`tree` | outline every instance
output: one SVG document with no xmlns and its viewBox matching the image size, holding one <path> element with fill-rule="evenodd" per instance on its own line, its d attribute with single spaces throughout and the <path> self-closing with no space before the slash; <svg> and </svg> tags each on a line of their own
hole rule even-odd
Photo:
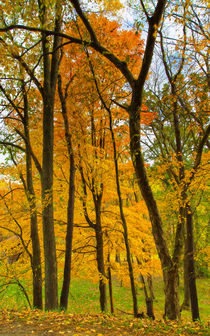
<svg viewBox="0 0 210 336">
<path fill-rule="evenodd" d="M 63 93 L 62 88 L 61 76 L 59 74 L 58 81 L 58 88 L 60 101 L 65 130 L 65 137 L 67 145 L 69 159 L 70 163 L 69 172 L 69 193 L 67 213 L 67 226 L 66 237 L 65 258 L 64 275 L 62 288 L 60 300 L 60 308 L 67 310 L 69 290 L 71 275 L 72 246 L 73 236 L 74 214 L 75 192 L 75 172 L 76 168 L 75 166 L 74 151 L 72 143 L 72 139 L 70 131 L 68 118 L 67 113 L 67 109 L 66 102 L 68 95 L 68 87 L 70 83 L 73 78 L 70 79 L 65 88 L 65 93 Z"/>
<path fill-rule="evenodd" d="M 4 120 L 6 127 L 12 130 L 16 135 L 16 141 L 10 140 L 8 136 L 4 139 L 1 140 L 1 144 L 5 147 L 9 154 L 14 165 L 17 166 L 17 152 L 19 149 L 23 153 L 25 153 L 26 171 L 26 177 L 25 179 L 24 174 L 20 169 L 19 174 L 20 181 L 22 182 L 30 211 L 30 227 L 32 246 L 32 253 L 28 250 L 27 245 L 22 240 L 23 247 L 26 251 L 30 259 L 33 276 L 33 306 L 42 310 L 42 280 L 41 257 L 39 236 L 36 203 L 36 197 L 34 188 L 32 168 L 32 156 L 30 135 L 29 130 L 30 110 L 30 106 L 27 89 L 28 88 L 20 69 L 20 78 L 14 78 L 13 80 L 18 84 L 16 88 L 18 93 L 16 99 L 12 99 L 9 88 L 8 83 L 5 83 L 5 88 L 0 84 L 0 89 L 7 102 L 6 106 L 9 111 L 7 115 L 4 116 Z M 38 161 L 33 152 L 34 157 L 39 165 Z M 17 141 L 18 137 L 20 137 L 21 141 Z M 24 145 L 20 142 L 24 140 Z M 41 167 L 39 167 L 41 173 Z"/>
<path fill-rule="evenodd" d="M 140 141 L 140 128 L 141 110 L 144 85 L 148 75 L 151 63 L 159 25 L 160 25 L 166 3 L 166 0 L 158 0 L 153 8 L 148 10 L 142 0 L 141 3 L 142 10 L 148 24 L 148 31 L 145 49 L 141 66 L 139 68 L 138 74 L 132 73 L 128 66 L 128 61 L 126 57 L 122 60 L 119 52 L 116 54 L 111 45 L 107 42 L 108 47 L 104 47 L 97 34 L 94 28 L 95 23 L 92 18 L 87 16 L 78 0 L 72 0 L 70 1 L 75 11 L 75 15 L 79 16 L 86 30 L 86 36 L 82 38 L 78 33 L 72 36 L 70 35 L 43 28 L 20 25 L 9 25 L 1 29 L 2 33 L 14 29 L 21 29 L 36 32 L 42 32 L 43 36 L 57 36 L 65 38 L 68 43 L 78 44 L 84 46 L 88 49 L 93 49 L 111 62 L 123 77 L 130 89 L 131 93 L 131 98 L 116 101 L 116 103 L 128 111 L 129 118 L 130 140 L 130 150 L 140 190 L 147 205 L 152 225 L 152 229 L 158 253 L 161 261 L 165 286 L 165 292 L 166 296 L 165 301 L 166 316 L 170 319 L 176 319 L 179 315 L 178 290 L 178 272 L 177 265 L 170 256 L 169 249 L 164 238 L 163 231 L 162 222 L 154 196 L 148 179 L 141 146 Z M 197 163 L 198 167 L 200 163 L 200 158 Z M 172 6 L 171 10 L 175 9 Z"/>
<path fill-rule="evenodd" d="M 41 37 L 41 57 L 35 67 L 31 64 L 31 60 L 28 54 L 31 50 L 35 51 L 40 41 L 34 40 L 32 36 L 21 34 L 22 42 L 16 38 L 15 34 L 5 34 L 1 42 L 7 49 L 15 60 L 16 59 L 37 87 L 42 97 L 43 105 L 43 140 L 42 173 L 42 189 L 43 211 L 43 230 L 45 258 L 45 309 L 55 309 L 58 305 L 57 282 L 57 268 L 53 213 L 53 197 L 52 193 L 53 179 L 53 123 L 54 101 L 58 70 L 59 60 L 59 51 L 60 37 L 55 35 L 51 41 L 43 30 L 48 23 L 53 26 L 55 32 L 60 32 L 61 22 L 62 4 L 58 1 L 54 4 L 53 9 L 48 7 L 45 1 L 34 2 L 32 9 L 35 23 L 42 28 Z M 35 68 L 38 66 L 41 59 L 43 59 L 42 67 L 43 71 L 43 85 L 41 84 L 40 77 L 35 75 Z M 23 20 L 28 23 L 24 10 L 17 4 L 18 15 L 17 20 Z M 8 7 L 2 20 L 3 26 L 11 17 L 10 12 L 7 16 Z M 26 46 L 23 51 L 22 41 Z M 52 58 L 50 55 L 52 52 Z"/>
<path fill-rule="evenodd" d="M 195 280 L 195 271 L 193 257 L 194 252 L 193 241 L 193 213 L 191 200 L 193 193 L 191 188 L 191 184 L 195 183 L 196 175 L 200 169 L 202 169 L 201 160 L 205 145 L 208 144 L 207 140 L 210 130 L 207 124 L 206 104 L 207 98 L 206 93 L 207 83 L 202 84 L 201 94 L 196 93 L 196 97 L 194 96 L 193 89 L 194 85 L 192 79 L 195 78 L 194 70 L 188 65 L 188 60 L 191 56 L 192 50 L 187 48 L 189 44 L 187 37 L 188 20 L 186 15 L 188 8 L 187 3 L 183 8 L 183 15 L 179 14 L 180 22 L 183 28 L 183 42 L 176 44 L 175 49 L 179 51 L 178 55 L 172 56 L 172 45 L 168 46 L 163 41 L 165 34 L 164 29 L 160 33 L 160 39 L 162 55 L 162 59 L 168 84 L 166 84 L 153 94 L 148 101 L 148 107 L 153 111 L 158 112 L 158 117 L 152 125 L 152 130 L 155 137 L 155 145 L 152 145 L 153 149 L 158 145 L 158 150 L 153 158 L 161 157 L 163 169 L 168 177 L 165 177 L 165 181 L 172 186 L 175 190 L 179 204 L 178 209 L 179 214 L 174 245 L 173 259 L 178 265 L 181 255 L 181 250 L 183 242 L 182 237 L 185 230 L 187 231 L 185 241 L 185 264 L 187 264 L 185 279 L 189 281 L 192 314 L 193 320 L 199 319 L 199 313 Z M 196 83 L 197 90 L 202 81 Z M 170 94 L 167 93 L 170 88 Z"/>
<path fill-rule="evenodd" d="M 166 1 L 162 0 L 158 1 L 153 13 L 151 17 L 147 12 L 142 1 L 144 12 L 148 21 L 149 27 L 145 51 L 141 68 L 136 80 L 127 67 L 126 61 L 122 61 L 115 55 L 100 44 L 92 27 L 89 20 L 85 15 L 78 0 L 71 1 L 71 2 L 87 30 L 91 41 L 84 41 L 79 38 L 74 38 L 65 34 L 57 34 L 59 35 L 68 38 L 69 41 L 91 47 L 101 54 L 114 64 L 114 65 L 123 75 L 129 84 L 132 90 L 132 96 L 131 101 L 128 105 L 127 110 L 129 114 L 130 142 L 131 154 L 137 177 L 140 189 L 145 200 L 148 208 L 152 224 L 153 232 L 159 256 L 162 264 L 166 289 L 166 314 L 171 320 L 177 317 L 179 311 L 177 303 L 177 280 L 174 280 L 174 274 L 178 272 L 174 267 L 165 241 L 163 237 L 162 224 L 154 197 L 149 184 L 142 155 L 140 143 L 140 115 L 139 110 L 141 110 L 143 89 L 146 78 L 148 73 L 152 58 L 157 33 L 157 29 L 163 14 Z M 23 28 L 38 32 L 40 29 L 23 26 L 19 26 L 19 28 Z M 44 29 L 42 34 L 46 39 L 46 34 L 53 34 L 55 32 Z M 17 24 L 9 27 L 3 28 L 3 32 L 17 27 L 18 28 Z"/>
</svg>

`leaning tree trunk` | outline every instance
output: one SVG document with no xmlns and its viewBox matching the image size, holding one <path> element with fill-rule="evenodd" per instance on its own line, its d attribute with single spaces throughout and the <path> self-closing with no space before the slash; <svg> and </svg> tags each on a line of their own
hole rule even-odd
<svg viewBox="0 0 210 336">
<path fill-rule="evenodd" d="M 165 314 L 167 318 L 172 320 L 178 318 L 180 314 L 179 302 L 178 285 L 178 269 L 177 265 L 173 261 L 171 257 L 163 234 L 162 223 L 157 206 L 156 202 L 153 195 L 147 176 L 145 168 L 144 162 L 141 151 L 140 140 L 140 117 L 138 109 L 142 102 L 135 101 L 134 97 L 130 107 L 130 117 L 129 121 L 130 131 L 130 145 L 131 155 L 133 162 L 137 178 L 137 181 L 141 192 L 147 206 L 152 226 L 152 230 L 157 250 L 161 263 L 163 272 L 163 276 L 165 288 Z"/>
</svg>

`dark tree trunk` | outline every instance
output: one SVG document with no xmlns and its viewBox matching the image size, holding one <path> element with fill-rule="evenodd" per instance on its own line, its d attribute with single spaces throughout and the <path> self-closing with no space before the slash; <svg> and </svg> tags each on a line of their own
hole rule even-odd
<svg viewBox="0 0 210 336">
<path fill-rule="evenodd" d="M 34 188 L 33 189 L 32 171 L 31 158 L 28 149 L 26 149 L 26 165 L 27 183 L 28 195 L 30 210 L 30 222 L 31 230 L 32 252 L 32 262 L 33 284 L 33 307 L 41 310 L 43 305 L 42 300 L 42 275 L 41 258 L 40 245 L 38 229 L 36 208 Z"/>
<path fill-rule="evenodd" d="M 110 309 L 112 314 L 114 314 L 114 305 L 113 296 L 112 281 L 111 267 L 110 262 L 110 252 L 108 255 L 108 275 L 109 287 L 109 291 L 110 305 Z"/>
<path fill-rule="evenodd" d="M 178 289 L 178 268 L 174 264 L 172 260 L 163 234 L 162 223 L 157 206 L 156 202 L 153 195 L 147 176 L 143 159 L 141 151 L 140 140 L 140 116 L 138 111 L 139 103 L 141 106 L 141 102 L 137 103 L 134 98 L 134 101 L 130 108 L 130 142 L 131 154 L 137 178 L 138 184 L 142 194 L 147 206 L 152 226 L 152 230 L 156 246 L 161 263 L 163 272 L 163 276 L 165 288 L 165 313 L 167 317 L 172 320 L 177 318 L 180 314 L 179 302 Z"/>
<path fill-rule="evenodd" d="M 99 283 L 100 301 L 100 305 L 102 313 L 107 311 L 107 302 L 106 287 L 106 283 L 105 281 L 106 277 L 104 261 L 104 257 L 103 238 L 103 234 L 101 224 L 101 196 L 98 196 L 100 197 L 95 198 L 95 202 L 96 222 L 95 226 L 96 244 L 96 254 L 97 266 L 99 274 Z"/>
<path fill-rule="evenodd" d="M 42 180 L 42 190 L 43 222 L 43 235 L 44 245 L 45 267 L 45 309 L 48 310 L 56 309 L 58 306 L 58 295 L 57 272 L 56 247 L 55 240 L 54 224 L 53 211 L 53 109 L 49 100 L 47 105 L 44 101 L 43 129 L 43 157 Z"/>
<path fill-rule="evenodd" d="M 33 307 L 38 309 L 42 309 L 42 277 L 41 260 L 40 245 L 38 229 L 37 218 L 35 199 L 35 195 L 33 187 L 32 175 L 31 164 L 31 158 L 29 152 L 26 147 L 26 163 L 27 191 L 30 210 L 30 224 L 31 230 L 32 252 L 32 257 L 31 262 L 33 278 Z"/>
<path fill-rule="evenodd" d="M 147 277 L 147 281 L 150 295 L 150 296 L 154 301 L 155 297 L 153 287 L 153 282 L 151 274 L 150 273 Z"/>
<path fill-rule="evenodd" d="M 69 192 L 69 196 L 67 214 L 67 227 L 66 240 L 65 257 L 64 274 L 63 283 L 60 300 L 60 308 L 63 309 L 67 310 L 68 302 L 69 291 L 71 276 L 71 271 L 72 249 L 73 236 L 74 214 L 74 210 L 75 188 L 75 169 L 74 162 L 73 153 L 72 151 L 70 158 L 70 171 Z"/>
<path fill-rule="evenodd" d="M 55 92 L 57 80 L 59 64 L 59 53 L 60 37 L 54 35 L 52 55 L 50 57 L 50 42 L 45 32 L 42 32 L 43 71 L 44 75 L 42 97 L 43 95 L 43 142 L 42 165 L 42 199 L 43 233 L 45 266 L 45 309 L 50 310 L 57 309 L 58 305 L 58 293 L 57 270 L 56 245 L 54 227 L 53 204 L 53 154 L 54 132 L 54 106 Z M 59 34 L 61 25 L 61 4 L 56 0 L 55 7 L 55 24 L 54 31 Z M 47 10 L 45 2 L 39 1 L 39 15 L 42 26 L 45 26 L 47 22 Z"/>
<path fill-rule="evenodd" d="M 176 265 L 173 266 L 171 268 L 167 269 L 167 268 L 163 270 L 164 283 L 165 287 L 165 312 L 164 316 L 170 320 L 174 320 L 180 317 L 179 296 L 178 290 L 179 286 L 179 278 L 178 269 Z"/>
<path fill-rule="evenodd" d="M 73 238 L 74 216 L 74 203 L 75 191 L 74 180 L 75 170 L 72 166 L 72 164 L 71 163 L 70 172 L 69 194 L 68 208 L 67 211 L 67 226 L 66 239 L 65 260 L 64 271 L 63 280 L 63 284 L 61 292 L 60 303 L 60 308 L 66 310 L 67 310 L 68 304 L 69 290 L 71 278 L 71 270 L 72 244 Z"/>
<path fill-rule="evenodd" d="M 75 172 L 76 168 L 75 167 L 73 147 L 72 145 L 71 136 L 69 129 L 69 124 L 67 114 L 66 100 L 67 96 L 67 90 L 65 96 L 63 95 L 60 74 L 58 80 L 58 88 L 62 109 L 62 113 L 64 122 L 65 132 L 65 138 L 67 143 L 67 147 L 70 164 L 69 173 L 69 195 L 67 211 L 67 229 L 66 236 L 65 257 L 64 274 L 60 300 L 60 308 L 66 310 L 68 306 L 68 302 L 69 290 L 71 278 L 71 271 L 72 249 L 73 236 L 74 214 L 75 192 Z"/>
<path fill-rule="evenodd" d="M 43 308 L 42 297 L 42 276 L 41 259 L 40 248 L 38 232 L 37 220 L 37 216 L 34 212 L 31 216 L 31 233 L 32 247 L 33 255 L 32 259 L 33 264 L 32 268 L 33 276 L 33 307 L 37 309 L 41 309 Z M 30 211 L 34 211 L 32 206 Z"/>
<path fill-rule="evenodd" d="M 80 172 L 82 180 L 82 185 L 84 193 L 83 204 L 84 215 L 87 222 L 89 226 L 93 229 L 95 233 L 96 243 L 96 256 L 97 266 L 99 278 L 99 283 L 100 303 L 101 311 L 106 311 L 107 309 L 106 283 L 105 281 L 106 277 L 104 261 L 103 235 L 101 223 L 101 204 L 103 192 L 103 186 L 101 183 L 101 189 L 99 193 L 95 193 L 94 187 L 91 190 L 94 202 L 95 210 L 95 223 L 90 219 L 88 213 L 86 205 L 87 192 L 86 185 L 86 181 L 83 172 L 82 166 L 80 166 Z M 93 187 L 94 185 L 94 180 L 93 178 L 92 183 Z"/>
<path fill-rule="evenodd" d="M 124 240 L 125 245 L 126 249 L 126 256 L 128 265 L 129 273 L 131 288 L 133 303 L 133 309 L 134 317 L 138 317 L 138 307 L 136 290 L 135 283 L 133 268 L 131 256 L 130 247 L 128 237 L 128 232 L 126 220 L 124 215 L 122 198 L 121 195 L 120 181 L 117 156 L 117 152 L 115 138 L 113 130 L 113 124 L 111 110 L 104 104 L 106 108 L 109 115 L 109 122 L 110 130 L 112 138 L 112 142 L 114 154 L 115 174 L 116 178 L 116 182 L 117 190 L 119 205 L 120 215 L 122 223 Z M 103 102 L 102 96 L 101 98 L 102 102 Z"/>
<path fill-rule="evenodd" d="M 193 321 L 199 320 L 200 319 L 199 312 L 198 302 L 196 284 L 196 278 L 194 262 L 194 247 L 193 226 L 193 221 L 191 209 L 189 203 L 187 203 L 186 208 L 186 215 L 187 235 L 187 248 L 188 246 L 187 252 L 188 266 L 189 286 L 190 293 L 191 307 L 192 317 Z"/>
<path fill-rule="evenodd" d="M 145 299 L 147 311 L 147 316 L 153 319 L 153 320 L 155 319 L 153 305 L 153 300 L 152 296 L 149 296 L 147 290 L 145 281 L 143 276 L 141 273 L 140 278 L 141 276 L 141 281 L 142 283 L 145 296 Z"/>
<path fill-rule="evenodd" d="M 33 278 L 33 307 L 39 309 L 43 309 L 42 296 L 42 276 L 41 257 L 39 236 L 37 218 L 35 195 L 33 184 L 32 167 L 32 163 L 30 145 L 29 123 L 28 108 L 28 100 L 24 82 L 22 85 L 22 89 L 24 100 L 24 116 L 23 120 L 26 150 L 26 194 L 28 199 L 30 211 L 30 225 L 31 231 L 32 251 L 32 255 L 31 262 Z"/>
<path fill-rule="evenodd" d="M 184 292 L 184 298 L 183 302 L 181 306 L 181 310 L 189 310 L 190 308 L 190 299 L 189 282 L 188 265 L 188 258 L 187 254 L 188 252 L 187 239 L 185 233 L 185 231 L 183 236 L 184 242 L 184 255 L 183 268 Z"/>
</svg>

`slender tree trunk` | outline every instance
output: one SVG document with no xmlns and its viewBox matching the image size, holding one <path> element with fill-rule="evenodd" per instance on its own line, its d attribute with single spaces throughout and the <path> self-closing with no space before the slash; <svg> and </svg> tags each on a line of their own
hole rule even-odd
<svg viewBox="0 0 210 336">
<path fill-rule="evenodd" d="M 64 272 L 63 283 L 60 300 L 60 308 L 63 309 L 67 310 L 68 302 L 69 291 L 71 276 L 71 270 L 72 250 L 73 234 L 74 214 L 74 210 L 75 188 L 75 172 L 74 159 L 71 155 L 70 160 L 70 171 L 69 192 L 69 196 L 67 214 L 67 229 L 66 238 L 65 259 Z"/>
<path fill-rule="evenodd" d="M 66 310 L 68 306 L 68 300 L 70 283 L 71 277 L 71 271 L 72 249 L 73 236 L 74 214 L 75 192 L 75 173 L 76 169 L 75 167 L 73 147 L 72 145 L 71 136 L 69 129 L 69 124 L 67 114 L 66 100 L 67 96 L 67 90 L 65 96 L 63 95 L 61 83 L 61 78 L 59 74 L 58 79 L 58 88 L 62 109 L 62 114 L 64 122 L 65 131 L 65 135 L 70 164 L 69 173 L 69 195 L 67 211 L 67 229 L 66 236 L 65 257 L 64 274 L 60 300 L 60 308 Z"/>
<path fill-rule="evenodd" d="M 185 228 L 184 230 L 183 238 L 184 242 L 184 256 L 183 267 L 183 271 L 184 277 L 183 275 L 184 285 L 184 298 L 183 302 L 181 306 L 181 310 L 189 310 L 190 308 L 190 299 L 189 282 L 188 265 L 188 255 L 187 257 L 188 251 L 187 240 L 185 232 Z"/>
<path fill-rule="evenodd" d="M 200 319 L 199 312 L 198 301 L 196 285 L 196 278 L 194 262 L 194 247 L 193 226 L 193 221 L 191 209 L 189 203 L 187 203 L 186 208 L 187 213 L 186 214 L 187 235 L 187 245 L 188 249 L 187 253 L 188 265 L 189 287 L 190 293 L 192 318 L 194 322 L 195 321 Z"/>
<path fill-rule="evenodd" d="M 30 212 L 30 226 L 31 230 L 32 252 L 32 257 L 31 262 L 33 277 L 33 307 L 38 309 L 42 309 L 43 305 L 42 300 L 42 277 L 41 258 L 40 245 L 38 228 L 35 195 L 33 184 L 32 167 L 32 163 L 30 147 L 29 121 L 28 110 L 28 101 L 24 83 L 23 82 L 22 88 L 24 100 L 24 119 L 23 117 L 25 139 L 26 149 L 26 179 L 27 183 L 26 188 L 26 192 L 29 204 Z"/>
<path fill-rule="evenodd" d="M 144 277 L 141 273 L 140 278 L 141 276 L 141 281 L 142 283 L 145 296 L 145 299 L 147 311 L 147 316 L 153 319 L 153 320 L 155 319 L 153 305 L 153 299 L 151 295 L 148 295 L 148 294 L 145 281 Z"/>
<path fill-rule="evenodd" d="M 152 276 L 150 273 L 147 277 L 147 281 L 150 294 L 150 296 L 154 301 L 155 297 L 153 287 L 153 283 Z"/>
<path fill-rule="evenodd" d="M 110 305 L 110 309 L 112 314 L 114 314 L 114 305 L 113 296 L 112 281 L 111 267 L 110 262 L 110 253 L 108 253 L 108 275 L 109 287 L 109 291 Z"/>
<path fill-rule="evenodd" d="M 32 242 L 33 260 L 33 264 L 32 268 L 33 274 L 33 307 L 37 309 L 41 309 L 43 308 L 42 297 L 42 276 L 41 261 L 40 248 L 38 232 L 37 219 L 37 215 L 32 213 L 31 218 L 31 238 Z"/>
<path fill-rule="evenodd" d="M 58 294 L 57 271 L 56 249 L 55 238 L 54 226 L 53 209 L 53 110 L 49 101 L 47 105 L 44 101 L 43 129 L 43 157 L 42 180 L 42 191 L 43 223 L 44 257 L 45 255 L 45 309 L 48 310 L 56 309 L 58 306 Z"/>
<path fill-rule="evenodd" d="M 30 211 L 30 224 L 31 230 L 32 252 L 32 262 L 33 284 L 33 307 L 38 309 L 42 309 L 43 305 L 42 300 L 42 275 L 41 258 L 40 245 L 38 229 L 37 216 L 35 199 L 35 195 L 33 186 L 32 173 L 31 158 L 28 150 L 26 148 L 26 165 L 27 183 L 28 195 Z"/>
<path fill-rule="evenodd" d="M 87 193 L 86 185 L 86 181 L 83 172 L 82 166 L 79 167 L 82 180 L 82 185 L 84 193 L 83 205 L 84 215 L 87 222 L 90 227 L 94 229 L 96 241 L 96 256 L 97 266 L 99 278 L 99 283 L 100 303 L 101 311 L 106 311 L 107 309 L 106 283 L 105 282 L 106 277 L 104 261 L 103 235 L 101 223 L 101 204 L 103 192 L 103 186 L 101 183 L 101 190 L 98 195 L 95 192 L 94 187 L 91 190 L 94 202 L 95 210 L 95 225 L 89 217 L 86 205 Z M 92 183 L 93 187 L 94 185 L 94 180 L 93 178 Z"/>
<path fill-rule="evenodd" d="M 124 214 L 123 208 L 123 204 L 121 194 L 119 175 L 118 163 L 117 158 L 117 152 L 115 138 L 112 125 L 113 124 L 111 110 L 107 108 L 106 108 L 108 112 L 109 116 L 109 122 L 110 130 L 112 138 L 112 141 L 114 153 L 114 158 L 115 170 L 116 182 L 118 198 L 119 203 L 120 215 L 122 223 L 123 229 L 123 233 L 126 250 L 126 256 L 128 265 L 129 273 L 131 288 L 133 303 L 133 308 L 134 316 L 137 317 L 138 315 L 138 307 L 136 290 L 135 283 L 133 268 L 130 250 L 130 247 L 128 237 L 128 233 L 126 220 Z"/>
<path fill-rule="evenodd" d="M 103 234 L 101 224 L 101 198 L 99 195 L 99 198 L 95 199 L 96 222 L 95 226 L 96 244 L 96 254 L 97 266 L 99 274 L 99 283 L 100 301 L 100 305 L 102 313 L 107 311 L 107 302 L 106 287 L 105 278 L 106 280 L 106 275 L 104 261 L 104 257 L 103 238 Z"/>
</svg>

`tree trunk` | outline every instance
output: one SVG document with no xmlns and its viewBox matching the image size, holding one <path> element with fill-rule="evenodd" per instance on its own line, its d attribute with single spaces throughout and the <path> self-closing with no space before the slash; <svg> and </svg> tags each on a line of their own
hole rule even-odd
<svg viewBox="0 0 210 336">
<path fill-rule="evenodd" d="M 147 176 L 145 168 L 144 162 L 141 151 L 140 140 L 140 117 L 138 109 L 141 104 L 137 99 L 135 102 L 135 96 L 134 94 L 133 101 L 131 104 L 129 113 L 130 113 L 129 123 L 130 129 L 130 145 L 131 155 L 136 174 L 139 187 L 147 206 L 152 226 L 152 231 L 156 246 L 157 250 L 161 263 L 163 272 L 163 276 L 165 288 L 165 315 L 171 320 L 178 318 L 180 314 L 179 302 L 178 287 L 178 269 L 171 259 L 169 251 L 163 234 L 162 223 L 157 206 L 156 202 L 153 195 Z"/>
<path fill-rule="evenodd" d="M 108 276 L 109 286 L 109 290 L 110 306 L 111 314 L 114 314 L 114 304 L 113 297 L 112 282 L 111 266 L 110 263 L 110 253 L 108 253 Z"/>
<path fill-rule="evenodd" d="M 27 183 L 26 188 L 26 194 L 28 199 L 30 211 L 30 227 L 31 231 L 32 251 L 32 257 L 31 262 L 33 277 L 33 307 L 39 309 L 43 309 L 42 294 L 42 277 L 41 258 L 40 245 L 37 218 L 35 195 L 33 184 L 32 167 L 32 163 L 30 147 L 30 143 L 28 107 L 28 103 L 27 94 L 25 89 L 25 85 L 23 82 L 22 87 L 24 102 L 24 119 L 23 117 L 25 139 L 26 151 L 26 179 Z"/>
<path fill-rule="evenodd" d="M 67 114 L 67 109 L 66 104 L 67 92 L 65 97 L 63 94 L 60 74 L 58 77 L 58 88 L 62 109 L 62 114 L 64 122 L 65 132 L 65 138 L 67 143 L 67 147 L 70 164 L 69 173 L 69 195 L 67 211 L 67 229 L 66 236 L 65 257 L 64 274 L 60 300 L 60 308 L 66 310 L 68 306 L 68 300 L 70 283 L 71 277 L 71 271 L 72 249 L 73 236 L 74 214 L 75 192 L 75 171 L 76 171 L 74 159 L 74 155 L 70 132 L 69 128 L 69 124 Z"/>
<path fill-rule="evenodd" d="M 37 215 L 32 213 L 31 218 L 31 238 L 32 242 L 33 258 L 32 257 L 33 263 L 32 269 L 33 275 L 33 307 L 36 309 L 41 309 L 43 308 L 42 297 L 42 278 L 41 259 L 40 248 L 38 232 L 37 219 Z"/>
<path fill-rule="evenodd" d="M 147 281 L 150 295 L 150 296 L 154 301 L 155 297 L 153 287 L 153 282 L 151 274 L 150 273 L 147 277 Z"/>
<path fill-rule="evenodd" d="M 188 251 L 187 240 L 185 236 L 185 231 L 183 236 L 184 242 L 184 255 L 183 268 L 184 278 L 183 276 L 184 284 L 184 298 L 183 302 L 181 306 L 181 310 L 189 310 L 190 308 L 190 299 L 189 282 L 188 265 L 188 257 L 187 255 Z"/>
<path fill-rule="evenodd" d="M 191 308 L 193 322 L 200 319 L 199 312 L 198 302 L 196 284 L 196 278 L 194 262 L 194 247 L 193 226 L 193 221 L 191 209 L 189 203 L 187 203 L 186 208 L 187 213 L 186 214 L 187 235 L 187 249 L 188 269 L 189 283 L 189 287 L 191 303 Z"/>
<path fill-rule="evenodd" d="M 179 296 L 178 289 L 179 285 L 179 281 L 178 268 L 175 264 L 174 267 L 168 268 L 163 269 L 163 274 L 165 289 L 164 287 L 165 293 L 165 312 L 164 317 L 165 317 L 171 320 L 174 320 L 180 317 Z"/>
<path fill-rule="evenodd" d="M 95 193 L 94 187 L 93 187 L 91 189 L 93 199 L 95 208 L 95 224 L 89 217 L 86 206 L 87 191 L 86 186 L 86 181 L 84 176 L 82 167 L 80 165 L 80 172 L 82 180 L 82 185 L 84 193 L 83 204 L 84 215 L 87 222 L 89 226 L 93 229 L 95 233 L 96 243 L 96 256 L 97 266 L 99 278 L 99 283 L 100 303 L 101 311 L 103 312 L 107 310 L 106 284 L 104 280 L 106 279 L 105 267 L 104 262 L 103 233 L 101 223 L 101 204 L 103 192 L 103 186 L 101 183 L 101 189 L 99 193 Z M 91 183 L 94 186 L 94 178 Z"/>
<path fill-rule="evenodd" d="M 145 299 L 147 311 L 147 316 L 153 319 L 153 320 L 155 319 L 153 307 L 153 300 L 152 296 L 149 296 L 147 290 L 145 281 L 143 276 L 142 274 L 140 275 L 142 283 L 145 296 Z"/>
<path fill-rule="evenodd" d="M 57 270 L 56 247 L 54 227 L 53 204 L 53 154 L 54 132 L 54 103 L 59 64 L 59 53 L 60 37 L 57 35 L 54 36 L 53 45 L 53 50 L 50 50 L 50 42 L 45 32 L 42 32 L 43 71 L 44 75 L 43 86 L 43 142 L 42 165 L 42 205 L 43 227 L 44 254 L 45 260 L 45 309 L 50 310 L 57 309 L 58 305 L 58 293 Z M 61 27 L 61 5 L 58 0 L 55 2 L 55 24 L 54 31 L 59 34 Z M 43 27 L 48 23 L 47 10 L 45 2 L 39 1 L 40 20 Z"/>
<path fill-rule="evenodd" d="M 103 234 L 101 224 L 101 198 L 99 195 L 99 198 L 95 199 L 96 222 L 95 226 L 96 242 L 96 254 L 97 266 L 99 274 L 99 283 L 100 301 L 100 305 L 102 313 L 107 311 L 107 300 L 106 289 L 106 285 L 105 281 L 106 277 L 104 262 L 103 240 Z"/>
<path fill-rule="evenodd" d="M 117 155 L 117 151 L 116 146 L 115 137 L 113 129 L 113 124 L 111 111 L 110 109 L 106 107 L 107 111 L 109 115 L 109 122 L 110 130 L 112 138 L 112 142 L 114 154 L 115 174 L 116 178 L 116 182 L 118 198 L 119 204 L 120 216 L 122 224 L 123 230 L 124 241 L 126 249 L 126 256 L 128 265 L 129 273 L 131 288 L 133 303 L 133 309 L 134 317 L 138 317 L 138 307 L 136 290 L 135 283 L 133 268 L 131 256 L 130 247 L 128 238 L 128 234 L 127 223 L 124 214 L 123 208 L 123 204 L 121 194 L 120 182 L 118 164 Z M 106 106 L 105 104 L 104 102 L 104 106 Z"/>
<path fill-rule="evenodd" d="M 67 229 L 66 238 L 65 259 L 64 272 L 63 283 L 60 300 L 60 308 L 66 310 L 67 310 L 68 302 L 69 291 L 71 276 L 71 271 L 72 249 L 73 234 L 74 214 L 74 210 L 75 188 L 75 175 L 74 158 L 70 159 L 70 171 L 69 192 L 69 196 L 67 214 Z"/>
<path fill-rule="evenodd" d="M 54 224 L 53 211 L 53 109 L 50 103 L 46 104 L 44 101 L 43 124 L 43 158 L 42 181 L 42 186 L 43 228 L 44 251 L 45 263 L 45 309 L 48 310 L 57 309 L 58 305 L 58 295 L 57 272 L 56 247 L 55 240 Z"/>
</svg>

